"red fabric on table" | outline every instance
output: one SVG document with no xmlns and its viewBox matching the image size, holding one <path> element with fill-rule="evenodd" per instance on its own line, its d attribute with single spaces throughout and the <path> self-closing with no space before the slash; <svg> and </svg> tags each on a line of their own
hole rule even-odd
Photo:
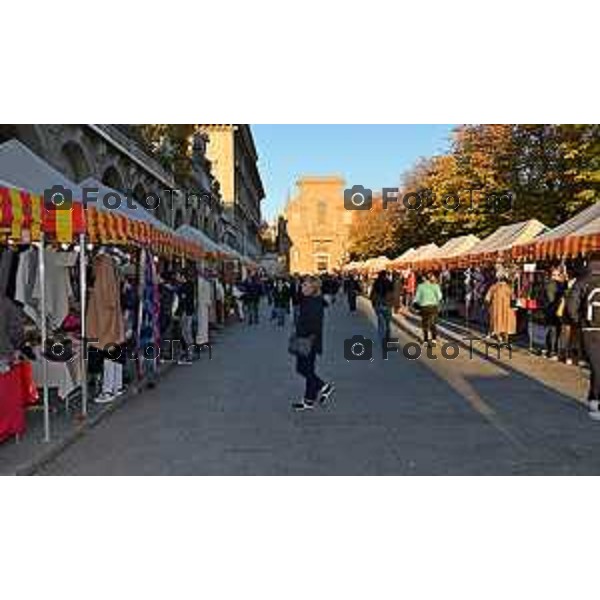
<svg viewBox="0 0 600 600">
<path fill-rule="evenodd" d="M 25 407 L 37 401 L 38 395 L 37 390 L 33 381 L 31 364 L 23 362 L 13 367 L 9 372 L 0 375 L 0 442 L 15 435 L 24 433 L 26 429 Z"/>
</svg>

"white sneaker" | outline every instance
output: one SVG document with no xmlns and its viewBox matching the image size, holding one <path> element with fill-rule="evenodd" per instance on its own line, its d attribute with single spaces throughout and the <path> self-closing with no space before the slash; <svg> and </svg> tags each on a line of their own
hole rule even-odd
<svg viewBox="0 0 600 600">
<path fill-rule="evenodd" d="M 330 401 L 332 395 L 335 390 L 335 386 L 333 382 L 327 382 L 319 392 L 317 399 L 318 402 L 322 405 Z"/>
<path fill-rule="evenodd" d="M 296 411 L 298 411 L 311 410 L 315 408 L 315 402 L 308 401 L 304 399 L 298 402 L 294 402 L 291 407 Z"/>
<path fill-rule="evenodd" d="M 103 393 L 94 399 L 94 403 L 101 404 L 106 404 L 112 402 L 116 399 L 116 396 L 108 393 Z"/>
<path fill-rule="evenodd" d="M 600 421 L 600 410 L 595 410 L 597 411 L 589 411 L 589 413 L 588 414 L 591 419 L 598 421 Z"/>
<path fill-rule="evenodd" d="M 588 407 L 591 413 L 592 412 L 600 412 L 600 401 L 596 400 L 590 400 L 588 403 Z"/>
<path fill-rule="evenodd" d="M 569 358 L 568 357 L 565 361 L 565 364 L 568 365 L 573 365 L 573 360 Z"/>
</svg>

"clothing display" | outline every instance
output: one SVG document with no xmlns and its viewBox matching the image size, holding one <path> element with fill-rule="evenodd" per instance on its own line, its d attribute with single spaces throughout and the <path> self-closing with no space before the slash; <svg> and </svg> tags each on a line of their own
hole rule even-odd
<svg viewBox="0 0 600 600">
<path fill-rule="evenodd" d="M 93 261 L 94 282 L 90 292 L 87 310 L 87 336 L 91 345 L 101 348 L 116 344 L 122 344 L 125 340 L 124 321 L 120 298 L 120 287 L 115 260 L 106 254 L 99 254 Z"/>
<path fill-rule="evenodd" d="M 115 361 L 104 358 L 103 369 L 102 394 L 106 396 L 114 396 L 120 393 L 123 389 L 123 365 Z"/>
<path fill-rule="evenodd" d="M 140 317 L 138 325 L 138 335 L 141 358 L 138 369 L 140 377 L 155 378 L 158 367 L 158 357 L 161 345 L 160 326 L 160 295 L 156 267 L 151 253 L 147 250 L 143 250 L 140 256 L 140 267 L 139 296 L 141 300 L 139 310 Z"/>
<path fill-rule="evenodd" d="M 58 329 L 69 312 L 69 300 L 74 297 L 70 279 L 69 268 L 74 266 L 77 261 L 77 254 L 73 252 L 58 252 L 49 247 L 45 249 L 45 266 L 46 272 L 45 301 L 49 324 L 51 330 Z M 41 283 L 38 275 L 36 279 L 32 295 L 34 300 L 41 301 Z"/>
<path fill-rule="evenodd" d="M 73 358 L 66 362 L 56 362 L 48 360 L 43 356 L 41 347 L 37 347 L 33 349 L 36 359 L 31 365 L 34 380 L 39 387 L 43 386 L 43 361 L 47 362 L 47 383 L 49 388 L 56 389 L 58 396 L 64 399 L 81 386 L 81 382 L 80 345 L 79 340 L 73 340 Z"/>
<path fill-rule="evenodd" d="M 26 427 L 25 410 L 28 405 L 33 404 L 38 401 L 38 393 L 34 383 L 30 364 L 26 362 L 18 362 L 7 372 L 0 375 L 0 442 L 16 435 L 22 435 L 25 431 Z"/>
</svg>

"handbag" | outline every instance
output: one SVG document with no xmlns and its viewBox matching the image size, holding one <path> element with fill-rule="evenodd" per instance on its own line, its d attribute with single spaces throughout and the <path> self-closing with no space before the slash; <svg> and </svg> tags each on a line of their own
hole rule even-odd
<svg viewBox="0 0 600 600">
<path fill-rule="evenodd" d="M 308 356 L 312 350 L 313 345 L 311 337 L 304 337 L 294 334 L 290 336 L 288 347 L 288 352 L 293 355 L 304 357 Z"/>
</svg>

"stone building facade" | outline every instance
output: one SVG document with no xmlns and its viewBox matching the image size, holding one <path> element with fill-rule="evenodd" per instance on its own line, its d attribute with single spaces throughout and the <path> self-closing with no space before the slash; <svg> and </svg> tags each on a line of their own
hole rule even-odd
<svg viewBox="0 0 600 600">
<path fill-rule="evenodd" d="M 159 206 L 153 212 L 160 220 L 175 228 L 183 224 L 190 224 L 201 229 L 207 229 L 210 236 L 216 239 L 220 234 L 219 198 L 206 196 L 205 207 L 200 201 L 186 202 L 183 194 L 179 196 L 166 191 L 178 188 L 172 174 L 138 143 L 127 125 L 96 125 L 92 124 L 70 125 L 52 125 L 0 125 L 0 143 L 12 138 L 18 139 L 75 183 L 79 183 L 91 176 L 108 186 L 119 191 L 132 190 L 136 200 L 143 200 L 149 194 L 158 194 L 162 200 Z M 195 146 L 194 175 L 201 189 L 206 186 L 210 191 L 210 163 L 202 158 L 202 139 Z"/>
<path fill-rule="evenodd" d="M 354 213 L 344 209 L 344 196 L 345 182 L 343 178 L 335 176 L 307 176 L 299 179 L 297 183 L 297 194 L 288 201 L 286 209 L 287 232 L 291 245 L 289 252 L 289 268 L 292 273 L 313 274 L 336 270 L 346 263 L 351 225 Z"/>
<path fill-rule="evenodd" d="M 260 231 L 261 227 L 261 202 L 266 197 L 257 164 L 258 157 L 251 130 L 250 125 L 216 124 L 202 125 L 202 130 L 208 137 L 207 156 L 211 164 L 213 173 L 219 183 L 225 214 L 225 222 L 224 241 L 239 251 L 254 258 L 260 257 L 261 251 Z"/>
</svg>

